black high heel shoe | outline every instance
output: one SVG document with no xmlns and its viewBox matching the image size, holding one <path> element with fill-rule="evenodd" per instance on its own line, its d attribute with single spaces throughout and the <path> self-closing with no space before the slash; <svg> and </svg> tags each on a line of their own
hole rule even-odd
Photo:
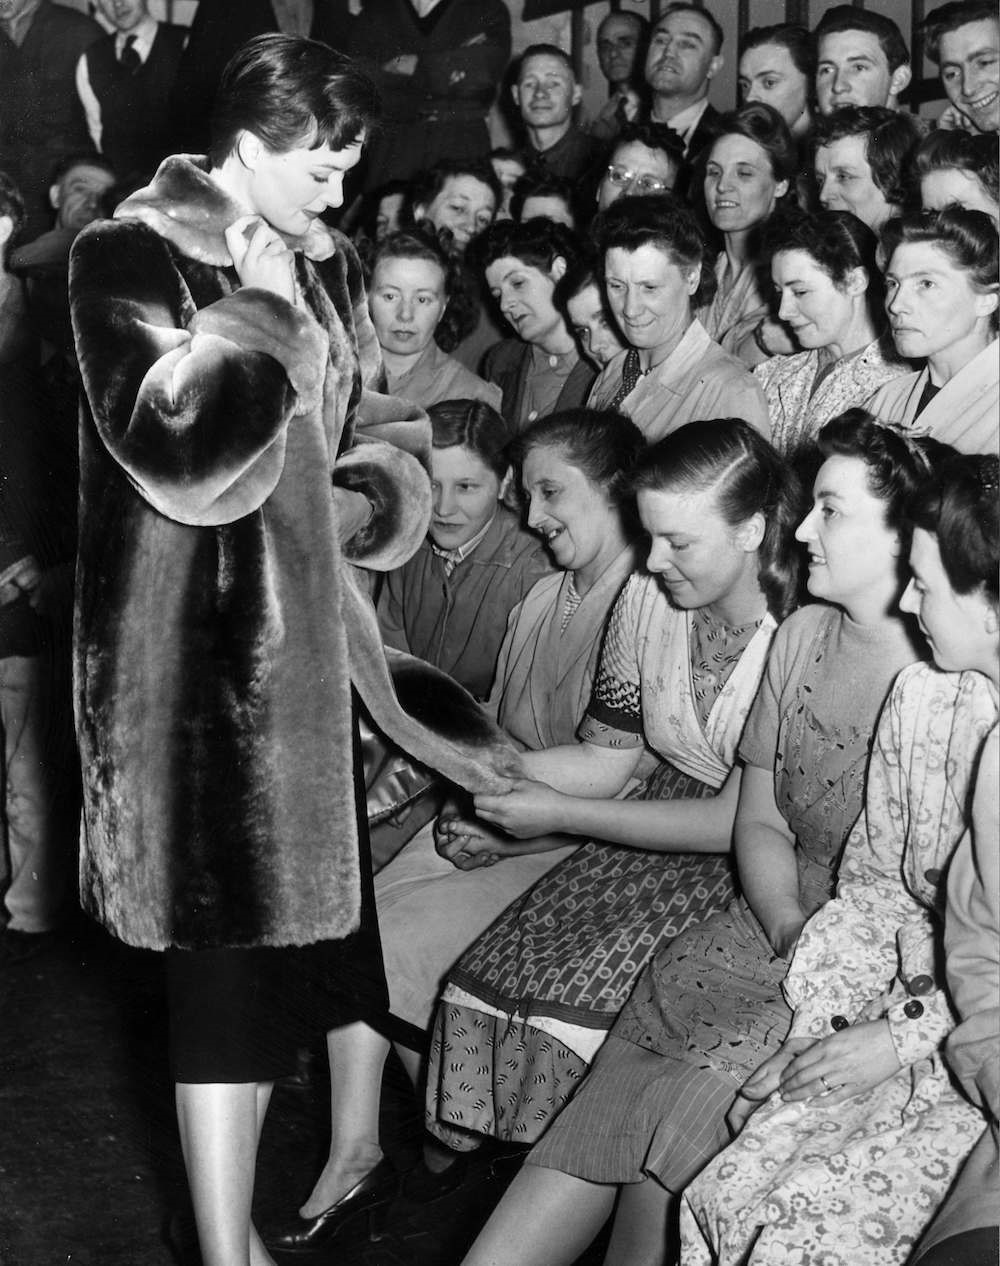
<svg viewBox="0 0 1000 1266">
<path fill-rule="evenodd" d="M 272 1232 L 267 1238 L 267 1246 L 284 1254 L 309 1254 L 326 1245 L 339 1235 L 348 1224 L 394 1199 L 398 1192 L 399 1178 L 394 1164 L 384 1156 L 377 1164 L 336 1202 L 312 1218 L 295 1217 L 292 1224 Z"/>
</svg>

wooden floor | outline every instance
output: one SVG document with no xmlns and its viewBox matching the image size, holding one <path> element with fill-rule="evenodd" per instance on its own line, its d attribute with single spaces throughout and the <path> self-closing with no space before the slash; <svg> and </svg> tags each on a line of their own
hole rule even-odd
<svg viewBox="0 0 1000 1266">
<path fill-rule="evenodd" d="M 22 964 L 0 967 L 0 1266 L 195 1266 L 198 1257 L 180 1257 L 167 1245 L 166 1228 L 172 1218 L 174 1240 L 190 1221 L 166 1062 L 165 1019 L 158 955 L 125 948 L 82 920 L 44 953 Z M 517 1168 L 481 1154 L 462 1188 L 432 1205 L 396 1205 L 377 1227 L 374 1243 L 362 1232 L 327 1257 L 338 1266 L 454 1266 Z M 315 1075 L 305 1090 L 278 1084 L 266 1124 L 258 1165 L 256 1219 L 262 1228 L 296 1207 L 307 1194 L 326 1148 L 324 1060 L 315 1058 Z M 402 1168 L 413 1164 L 419 1147 L 419 1121 L 401 1069 L 389 1067 L 383 1101 L 383 1146 Z"/>
</svg>

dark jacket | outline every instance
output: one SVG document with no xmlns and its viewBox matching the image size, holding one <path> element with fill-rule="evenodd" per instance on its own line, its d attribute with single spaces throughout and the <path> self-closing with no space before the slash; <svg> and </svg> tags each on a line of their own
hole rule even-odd
<svg viewBox="0 0 1000 1266">
<path fill-rule="evenodd" d="M 540 577 L 554 569 L 539 538 L 521 527 L 515 515 L 501 506 L 481 543 L 447 577 L 442 559 L 436 555 L 429 541 L 424 541 L 412 559 L 386 577 L 378 608 L 380 626 L 387 644 L 407 651 L 441 668 L 478 698 L 487 698 L 493 681 L 497 655 L 510 612 Z"/>
<path fill-rule="evenodd" d="M 520 432 L 529 424 L 525 409 L 525 394 L 531 362 L 532 345 L 519 339 L 505 339 L 488 350 L 483 360 L 482 377 L 499 385 L 503 393 L 502 415 L 511 427 Z M 571 371 L 559 395 L 553 412 L 579 407 L 585 405 L 592 385 L 597 375 L 596 369 L 588 362 L 581 358 Z"/>
<path fill-rule="evenodd" d="M 146 60 L 133 70 L 123 67 L 115 55 L 115 36 L 110 35 L 87 50 L 87 74 L 101 113 L 101 149 L 122 181 L 131 176 L 151 176 L 162 159 L 174 150 L 169 117 L 169 102 L 184 46 L 186 30 L 180 26 L 159 22 L 156 35 Z"/>
<path fill-rule="evenodd" d="M 48 0 L 41 1 L 20 47 L 0 32 L 0 168 L 14 180 L 24 197 L 27 216 L 25 236 L 31 238 L 49 227 L 52 213 L 47 196 L 53 168 L 60 159 L 74 152 L 93 150 L 75 80 L 77 62 L 86 48 L 105 34 L 96 22 L 79 12 Z"/>
</svg>

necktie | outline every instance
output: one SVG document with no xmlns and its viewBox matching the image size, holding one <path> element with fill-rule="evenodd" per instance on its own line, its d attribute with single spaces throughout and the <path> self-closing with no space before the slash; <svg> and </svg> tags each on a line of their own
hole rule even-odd
<svg viewBox="0 0 1000 1266">
<path fill-rule="evenodd" d="M 620 404 L 634 389 L 642 375 L 640 369 L 637 349 L 631 348 L 627 351 L 622 371 L 622 382 L 614 397 L 610 402 L 608 408 L 613 409 L 617 408 Z"/>
<path fill-rule="evenodd" d="M 129 35 L 126 40 L 120 54 L 119 60 L 122 67 L 130 73 L 134 73 L 142 64 L 141 59 L 135 47 L 136 39 L 136 35 Z"/>
</svg>

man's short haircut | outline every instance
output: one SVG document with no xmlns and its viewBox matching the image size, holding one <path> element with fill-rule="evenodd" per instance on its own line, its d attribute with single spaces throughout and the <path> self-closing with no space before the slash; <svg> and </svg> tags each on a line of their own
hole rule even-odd
<svg viewBox="0 0 1000 1266">
<path fill-rule="evenodd" d="M 48 182 L 49 186 L 56 185 L 73 169 L 86 166 L 104 171 L 117 181 L 118 175 L 109 159 L 94 150 L 80 150 L 65 155 L 56 161 L 51 169 Z"/>
<path fill-rule="evenodd" d="M 521 222 L 524 205 L 529 198 L 540 197 L 561 198 L 572 216 L 576 219 L 575 188 L 572 182 L 543 170 L 532 169 L 517 180 L 514 184 L 509 206 L 511 218 L 517 222 Z"/>
<path fill-rule="evenodd" d="M 564 50 L 556 45 L 548 43 L 537 43 L 529 46 L 523 51 L 518 62 L 517 75 L 518 81 L 528 59 L 534 56 L 549 56 L 562 61 L 576 83 L 577 77 L 576 71 L 571 56 Z"/>
<path fill-rule="evenodd" d="M 815 48 L 818 56 L 820 40 L 827 35 L 858 30 L 870 33 L 877 38 L 888 63 L 890 73 L 895 72 L 899 67 L 910 64 L 910 52 L 897 24 L 883 14 L 845 4 L 841 4 L 828 9 L 820 20 L 814 32 Z"/>
<path fill-rule="evenodd" d="M 987 20 L 999 22 L 997 6 L 992 0 L 954 0 L 937 8 L 927 15 L 922 25 L 926 56 L 936 64 L 940 65 L 940 41 L 942 36 L 970 23 Z"/>
<path fill-rule="evenodd" d="M 714 16 L 705 8 L 700 5 L 692 3 L 686 3 L 682 0 L 675 0 L 664 8 L 653 25 L 653 32 L 657 29 L 665 18 L 674 13 L 690 12 L 699 16 L 705 21 L 712 31 L 714 43 L 713 54 L 717 56 L 721 51 L 724 39 L 723 28 Z"/>
<path fill-rule="evenodd" d="M 811 85 L 815 77 L 815 50 L 811 36 L 807 28 L 796 24 L 786 23 L 755 28 L 748 31 L 741 42 L 739 52 L 740 59 L 747 51 L 769 45 L 774 45 L 786 49 L 793 64 L 799 72 L 806 77 Z"/>
<path fill-rule="evenodd" d="M 597 36 L 599 37 L 601 28 L 612 18 L 629 20 L 635 24 L 639 31 L 640 41 L 649 34 L 650 22 L 643 14 L 630 10 L 612 10 L 601 19 L 597 29 Z"/>
<path fill-rule="evenodd" d="M 921 137 L 920 125 L 909 112 L 891 110 L 885 107 L 846 106 L 815 120 L 813 130 L 814 148 L 818 149 L 846 137 L 865 136 L 865 154 L 872 171 L 873 181 L 888 203 L 901 207 L 908 196 L 908 166 L 911 156 Z"/>
<path fill-rule="evenodd" d="M 13 180 L 8 176 L 6 172 L 0 171 L 0 217 L 9 217 L 12 223 L 12 231 L 8 239 L 8 246 L 15 241 L 23 227 L 26 218 L 23 198 L 19 189 Z"/>
</svg>

